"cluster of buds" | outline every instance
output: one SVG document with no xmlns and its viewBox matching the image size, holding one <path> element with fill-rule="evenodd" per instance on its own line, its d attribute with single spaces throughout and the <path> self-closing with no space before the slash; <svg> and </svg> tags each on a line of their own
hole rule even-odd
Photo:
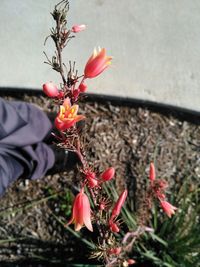
<svg viewBox="0 0 200 267">
<path fill-rule="evenodd" d="M 43 90 L 46 95 L 51 98 L 59 99 L 61 104 L 59 108 L 59 112 L 55 121 L 55 125 L 58 130 L 64 131 L 75 125 L 75 123 L 86 118 L 82 115 L 77 115 L 79 107 L 77 104 L 71 104 L 78 101 L 79 95 L 86 92 L 87 88 L 85 81 L 88 78 L 93 78 L 97 76 L 105 70 L 111 63 L 111 57 L 106 56 L 106 51 L 103 47 L 97 54 L 96 49 L 86 64 L 83 77 L 77 88 L 76 87 L 79 80 L 78 77 L 74 79 L 73 83 L 70 82 L 65 84 L 59 91 L 58 87 L 52 82 L 48 82 L 43 85 Z M 68 77 L 70 77 L 70 81 L 72 79 L 71 70 L 69 74 L 68 72 Z M 67 84 L 70 85 L 71 86 L 67 86 Z"/>
<path fill-rule="evenodd" d="M 121 266 L 126 267 L 136 264 L 136 261 L 133 259 L 124 259 L 123 255 L 124 253 L 122 247 L 113 247 L 115 248 L 111 248 L 107 250 L 107 255 L 109 255 L 110 256 L 112 261 L 111 262 L 111 263 L 106 266 Z"/>
<path fill-rule="evenodd" d="M 110 207 L 110 202 L 107 198 L 98 196 L 102 193 L 98 191 L 102 189 L 101 184 L 110 180 L 113 179 L 115 172 L 115 168 L 111 167 L 105 170 L 97 179 L 96 173 L 89 170 L 85 171 L 85 175 L 84 184 L 85 185 L 91 190 L 93 199 L 96 204 L 97 208 L 98 206 L 99 211 L 108 210 L 106 209 L 109 205 Z M 119 222 L 118 224 L 117 218 L 120 214 L 122 207 L 124 204 L 127 197 L 128 191 L 124 190 L 119 197 L 117 201 L 114 205 L 111 211 L 110 219 L 108 221 L 108 227 L 110 231 L 116 233 L 120 231 L 119 226 Z M 83 193 L 83 189 L 81 189 L 81 191 L 77 196 L 75 199 L 73 207 L 73 214 L 78 214 L 78 210 L 82 209 L 84 205 L 81 206 L 77 204 L 77 198 L 82 200 L 82 198 L 86 199 L 86 195 Z M 77 221 L 76 219 L 71 219 L 70 222 Z M 75 226 L 75 230 L 81 230 Z M 90 230 L 92 228 L 88 228 L 86 224 L 85 224 L 88 229 Z M 91 213 L 87 212 L 88 216 Z M 73 215 L 73 218 L 77 217 Z M 82 213 L 80 212 L 79 217 Z M 88 207 L 88 205 L 85 205 L 86 206 Z"/>
<path fill-rule="evenodd" d="M 155 165 L 152 163 L 150 165 L 149 177 L 150 183 L 150 191 L 153 197 L 157 199 L 159 202 L 163 210 L 167 215 L 167 216 L 171 218 L 172 215 L 174 214 L 177 209 L 177 208 L 172 205 L 166 200 L 166 196 L 165 191 L 167 189 L 168 185 L 167 181 L 166 181 L 162 179 L 156 179 Z"/>
<path fill-rule="evenodd" d="M 89 200 L 87 196 L 84 192 L 84 191 L 83 187 L 80 192 L 76 195 L 73 205 L 72 212 L 72 217 L 68 223 L 67 225 L 72 224 L 70 223 L 75 223 L 75 231 L 79 231 L 85 224 L 86 228 L 90 231 L 94 231 L 93 230 L 91 222 L 91 209 Z M 101 199 L 101 200 L 98 206 L 99 206 L 99 210 L 105 210 L 105 208 L 107 204 L 108 203 L 106 199 Z"/>
<path fill-rule="evenodd" d="M 101 187 L 101 184 L 105 182 L 109 181 L 113 179 L 115 174 L 115 169 L 112 167 L 107 168 L 104 172 L 99 175 L 98 175 L 93 171 L 92 171 L 89 169 L 83 170 L 83 172 L 85 176 L 85 184 L 87 184 L 89 188 L 92 188 Z"/>
</svg>

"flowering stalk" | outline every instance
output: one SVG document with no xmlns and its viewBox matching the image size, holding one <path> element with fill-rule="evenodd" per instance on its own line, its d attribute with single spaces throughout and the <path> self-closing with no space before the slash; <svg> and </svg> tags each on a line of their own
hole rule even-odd
<svg viewBox="0 0 200 267">
<path fill-rule="evenodd" d="M 72 216 L 68 224 L 75 223 L 75 231 L 79 231 L 82 227 L 86 226 L 88 230 L 93 231 L 93 224 L 97 225 L 98 233 L 98 241 L 97 250 L 93 253 L 93 257 L 102 258 L 107 266 L 127 266 L 135 263 L 135 259 L 129 259 L 127 254 L 135 241 L 142 234 L 150 228 L 144 227 L 144 221 L 135 232 L 128 232 L 125 236 L 121 245 L 114 234 L 120 232 L 120 224 L 118 218 L 120 216 L 121 210 L 126 200 L 128 193 L 126 189 L 120 195 L 116 203 L 113 203 L 111 199 L 107 197 L 103 185 L 108 183 L 115 178 L 115 169 L 110 167 L 103 171 L 96 171 L 90 166 L 94 165 L 87 160 L 85 149 L 81 139 L 78 123 L 87 118 L 83 115 L 78 113 L 80 96 L 87 91 L 86 80 L 97 77 L 99 75 L 110 66 L 112 57 L 106 55 L 105 48 L 95 51 L 88 60 L 85 66 L 83 75 L 79 75 L 75 67 L 75 63 L 69 62 L 68 72 L 62 60 L 62 51 L 70 40 L 74 37 L 73 33 L 78 33 L 86 28 L 84 24 L 80 25 L 75 25 L 67 30 L 67 21 L 66 16 L 69 9 L 69 4 L 67 0 L 64 0 L 55 6 L 52 16 L 56 23 L 55 28 L 52 28 L 50 36 L 55 44 L 56 52 L 51 61 L 46 54 L 47 62 L 51 67 L 61 75 L 62 83 L 59 88 L 51 82 L 48 82 L 43 85 L 43 90 L 46 95 L 51 98 L 58 107 L 58 113 L 55 119 L 55 125 L 60 134 L 54 136 L 57 138 L 58 146 L 70 151 L 76 153 L 81 163 L 79 169 L 81 174 L 80 191 L 75 197 L 72 212 Z M 155 168 L 151 163 L 150 172 L 151 187 L 148 193 L 148 197 L 155 195 L 168 215 L 172 215 L 176 208 L 172 206 L 167 205 L 163 191 L 166 184 L 155 179 Z M 93 209 L 91 212 L 90 199 L 93 203 Z M 148 209 L 150 207 L 146 200 L 145 204 Z M 87 188 L 88 195 L 84 192 L 84 188 Z"/>
<path fill-rule="evenodd" d="M 76 231 L 80 230 L 84 224 L 91 232 L 92 228 L 89 201 L 88 197 L 83 190 L 83 186 L 87 187 L 94 205 L 93 216 L 93 221 L 97 226 L 101 238 L 101 242 L 105 244 L 105 248 L 109 247 L 108 255 L 112 254 L 111 251 L 116 251 L 116 248 L 111 248 L 107 244 L 111 234 L 109 226 L 109 221 L 107 221 L 107 227 L 105 227 L 105 215 L 104 211 L 108 211 L 111 206 L 109 200 L 104 197 L 104 194 L 102 184 L 109 181 L 114 178 L 115 171 L 113 167 L 108 168 L 102 173 L 96 173 L 90 166 L 92 165 L 87 160 L 83 144 L 81 140 L 77 125 L 78 121 L 85 119 L 85 116 L 77 114 L 79 106 L 78 103 L 80 94 L 85 92 L 87 90 L 87 86 L 84 81 L 89 78 L 94 78 L 104 71 L 110 64 L 111 57 L 106 56 L 106 50 L 104 49 L 94 52 L 88 61 L 87 61 L 83 75 L 78 76 L 78 72 L 75 68 L 75 62 L 72 67 L 70 62 L 69 71 L 65 74 L 62 61 L 62 51 L 68 42 L 72 37 L 70 32 L 77 33 L 86 28 L 82 25 L 75 25 L 68 31 L 66 21 L 66 13 L 68 10 L 69 5 L 68 1 L 62 1 L 56 6 L 52 14 L 57 26 L 51 32 L 50 36 L 54 41 L 56 48 L 56 53 L 50 62 L 49 58 L 47 64 L 52 66 L 53 69 L 60 73 L 63 83 L 59 89 L 51 83 L 46 83 L 43 87 L 44 92 L 50 97 L 55 99 L 55 104 L 58 104 L 59 108 L 58 114 L 55 120 L 55 125 L 60 134 L 61 135 L 57 136 L 59 146 L 71 151 L 74 151 L 78 156 L 81 163 L 80 170 L 82 174 L 82 181 L 80 181 L 80 185 L 82 188 L 79 193 L 75 198 L 73 208 L 72 217 L 68 224 L 74 222 Z"/>
<path fill-rule="evenodd" d="M 153 198 L 159 201 L 160 205 L 163 210 L 167 215 L 170 219 L 173 214 L 174 214 L 177 209 L 177 208 L 171 205 L 166 199 L 166 195 L 165 190 L 167 189 L 168 185 L 167 181 L 166 181 L 162 179 L 156 179 L 155 171 L 155 167 L 153 163 L 151 163 L 150 166 L 150 174 L 149 172 L 150 186 L 148 192 L 152 202 L 152 198 Z"/>
</svg>

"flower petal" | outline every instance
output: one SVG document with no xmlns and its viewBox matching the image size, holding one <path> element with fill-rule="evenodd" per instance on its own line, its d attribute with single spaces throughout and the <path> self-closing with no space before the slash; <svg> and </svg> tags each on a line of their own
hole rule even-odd
<svg viewBox="0 0 200 267">
<path fill-rule="evenodd" d="M 93 232 L 93 229 L 91 221 L 91 213 L 89 200 L 87 196 L 85 194 L 84 197 L 84 201 L 83 199 L 84 204 L 83 209 L 83 221 L 85 225 L 88 229 L 89 230 L 92 232 Z"/>
<path fill-rule="evenodd" d="M 68 96 L 67 99 L 66 97 L 63 103 L 64 108 L 67 110 L 69 110 L 71 107 L 71 102 Z"/>
</svg>

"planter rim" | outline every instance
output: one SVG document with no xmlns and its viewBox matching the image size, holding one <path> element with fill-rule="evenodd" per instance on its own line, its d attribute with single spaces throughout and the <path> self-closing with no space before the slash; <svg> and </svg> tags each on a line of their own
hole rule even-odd
<svg viewBox="0 0 200 267">
<path fill-rule="evenodd" d="M 145 107 L 162 114 L 169 114 L 169 113 L 179 118 L 179 119 L 184 118 L 189 121 L 191 121 L 196 124 L 200 124 L 200 112 L 194 110 L 176 106 L 148 100 L 143 100 L 141 99 L 109 95 L 92 93 L 89 93 L 85 94 L 87 100 L 90 101 L 96 101 L 101 103 L 110 102 L 114 105 L 125 106 L 127 106 L 132 107 L 132 106 L 145 108 Z M 42 90 L 38 90 L 30 88 L 8 87 L 1 87 L 0 90 L 0 96 L 7 94 L 5 93 L 20 94 L 27 94 L 34 95 L 38 96 L 45 95 Z"/>
</svg>

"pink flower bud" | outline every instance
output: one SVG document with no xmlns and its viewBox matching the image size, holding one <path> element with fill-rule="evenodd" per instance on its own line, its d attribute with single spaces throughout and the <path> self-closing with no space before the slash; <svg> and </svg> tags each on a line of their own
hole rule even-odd
<svg viewBox="0 0 200 267">
<path fill-rule="evenodd" d="M 87 86 L 83 81 L 79 86 L 80 93 L 81 92 L 83 93 L 86 92 L 87 88 Z"/>
<path fill-rule="evenodd" d="M 77 33 L 86 29 L 86 25 L 82 24 L 83 25 L 74 25 L 71 30 L 72 32 Z"/>
<path fill-rule="evenodd" d="M 52 98 L 57 97 L 59 95 L 59 91 L 56 85 L 52 82 L 48 82 L 44 84 L 43 85 L 43 90 L 46 95 Z"/>
<path fill-rule="evenodd" d="M 152 181 L 154 181 L 156 177 L 155 170 L 155 168 L 154 163 L 150 163 L 150 168 L 149 175 L 149 179 Z"/>
<path fill-rule="evenodd" d="M 127 190 L 124 190 L 119 197 L 112 211 L 111 217 L 111 221 L 119 215 L 122 207 L 126 199 L 128 192 Z"/>
<path fill-rule="evenodd" d="M 105 203 L 100 203 L 99 208 L 101 210 L 105 210 L 106 206 Z"/>
<path fill-rule="evenodd" d="M 101 174 L 101 177 L 103 181 L 109 181 L 110 180 L 114 177 L 115 173 L 115 169 L 112 167 L 109 168 Z"/>
<path fill-rule="evenodd" d="M 133 259 L 129 259 L 127 260 L 128 264 L 128 265 L 132 265 L 136 263 L 137 262 Z"/>
</svg>

